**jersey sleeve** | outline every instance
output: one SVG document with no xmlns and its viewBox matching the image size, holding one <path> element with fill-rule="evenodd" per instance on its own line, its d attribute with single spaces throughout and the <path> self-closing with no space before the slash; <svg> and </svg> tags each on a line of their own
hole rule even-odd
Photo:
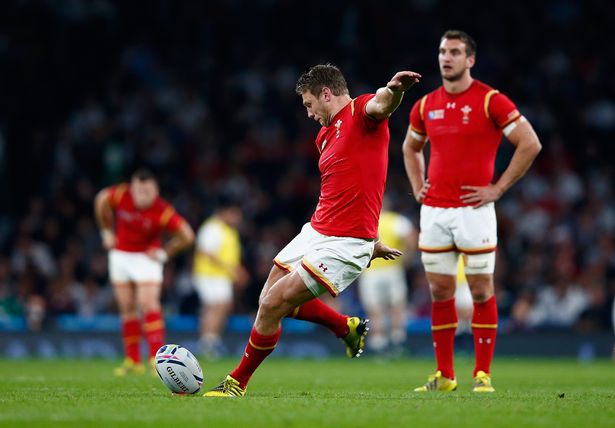
<svg viewBox="0 0 615 428">
<path fill-rule="evenodd" d="M 521 116 L 515 104 L 505 95 L 496 91 L 493 95 L 487 94 L 488 99 L 484 100 L 487 104 L 486 112 L 488 116 L 498 128 L 502 129 L 519 118 Z"/>
<path fill-rule="evenodd" d="M 107 188 L 108 193 L 109 197 L 109 203 L 113 209 L 117 208 L 122 198 L 128 189 L 128 186 L 125 182 L 120 184 L 111 186 Z"/>
<path fill-rule="evenodd" d="M 364 94 L 359 96 L 351 101 L 351 112 L 354 117 L 359 117 L 366 128 L 369 129 L 375 128 L 377 125 L 383 122 L 382 120 L 377 120 L 369 116 L 366 111 L 366 105 L 376 94 Z"/>
<path fill-rule="evenodd" d="M 423 97 L 414 104 L 411 110 L 409 119 L 411 130 L 418 134 L 422 136 L 426 136 L 426 131 L 424 121 L 423 109 L 425 97 Z"/>
<path fill-rule="evenodd" d="M 168 205 L 163 211 L 160 218 L 160 223 L 161 229 L 168 231 L 173 233 L 180 229 L 181 225 L 184 220 L 182 216 L 178 214 L 172 206 Z"/>
</svg>

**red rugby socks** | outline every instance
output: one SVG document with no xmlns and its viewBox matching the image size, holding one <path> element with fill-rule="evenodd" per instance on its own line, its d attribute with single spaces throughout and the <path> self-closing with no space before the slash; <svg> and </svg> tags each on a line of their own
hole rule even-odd
<svg viewBox="0 0 615 428">
<path fill-rule="evenodd" d="M 316 297 L 310 301 L 307 302 L 296 308 L 290 316 L 300 320 L 303 320 L 315 323 L 323 326 L 329 329 L 338 337 L 343 337 L 347 335 L 349 331 L 347 323 L 348 317 L 339 313 Z"/>
<path fill-rule="evenodd" d="M 443 377 L 451 379 L 455 378 L 453 365 L 454 355 L 454 339 L 458 321 L 455 303 L 455 297 L 448 300 L 432 302 L 432 336 L 437 364 L 437 369 L 441 372 Z"/>
<path fill-rule="evenodd" d="M 472 328 L 474 339 L 475 360 L 476 362 L 473 376 L 476 376 L 478 371 L 483 371 L 488 374 L 490 373 L 490 365 L 493 357 L 497 333 L 498 317 L 497 305 L 495 295 L 484 302 L 474 302 L 474 309 L 472 321 Z"/>
<path fill-rule="evenodd" d="M 245 388 L 252 375 L 263 361 L 275 349 L 281 333 L 281 328 L 271 336 L 262 335 L 256 331 L 255 327 L 252 328 L 249 340 L 241 360 L 237 367 L 231 372 L 230 376 L 237 380 L 242 388 Z"/>
<path fill-rule="evenodd" d="M 140 349 L 141 331 L 140 320 L 136 318 L 131 319 L 122 320 L 122 334 L 125 356 L 134 362 L 137 363 L 141 362 Z"/>
<path fill-rule="evenodd" d="M 165 334 L 165 329 L 164 320 L 160 311 L 154 311 L 145 313 L 143 330 L 145 339 L 148 345 L 150 358 L 154 357 L 158 349 L 164 344 Z"/>
</svg>

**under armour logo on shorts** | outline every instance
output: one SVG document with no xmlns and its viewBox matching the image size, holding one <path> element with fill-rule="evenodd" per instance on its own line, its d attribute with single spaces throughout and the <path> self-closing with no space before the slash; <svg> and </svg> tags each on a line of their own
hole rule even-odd
<svg viewBox="0 0 615 428">
<path fill-rule="evenodd" d="M 324 272 L 327 272 L 328 268 L 322 263 L 320 263 L 319 268 L 320 269 Z"/>
</svg>

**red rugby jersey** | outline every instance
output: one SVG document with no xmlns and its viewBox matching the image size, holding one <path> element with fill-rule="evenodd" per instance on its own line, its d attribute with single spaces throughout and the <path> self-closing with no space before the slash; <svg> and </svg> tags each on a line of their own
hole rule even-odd
<svg viewBox="0 0 615 428">
<path fill-rule="evenodd" d="M 379 218 L 385 186 L 388 162 L 388 151 L 389 137 L 388 120 L 372 120 L 365 112 L 365 105 L 375 94 L 364 94 L 354 99 L 335 115 L 329 126 L 322 127 L 316 139 L 316 146 L 320 153 L 319 168 L 321 175 L 321 188 L 318 204 L 311 220 L 312 227 L 323 235 L 362 238 L 376 238 Z"/>
<path fill-rule="evenodd" d="M 129 252 L 143 252 L 150 248 L 157 248 L 161 247 L 160 238 L 163 231 L 175 232 L 179 229 L 183 219 L 168 202 L 159 196 L 150 207 L 144 210 L 136 208 L 131 194 L 129 190 L 130 185 L 125 183 L 109 187 L 109 200 L 115 214 L 116 249 Z"/>
<path fill-rule="evenodd" d="M 410 114 L 411 129 L 422 135 L 426 135 L 430 144 L 430 154 L 427 174 L 430 186 L 424 201 L 425 205 L 437 207 L 459 207 L 469 205 L 461 201 L 462 185 L 486 186 L 493 180 L 496 153 L 501 140 L 503 128 L 521 116 L 515 105 L 509 98 L 478 80 L 474 80 L 469 88 L 462 93 L 454 94 L 447 93 L 443 86 L 428 94 L 414 104 Z"/>
</svg>

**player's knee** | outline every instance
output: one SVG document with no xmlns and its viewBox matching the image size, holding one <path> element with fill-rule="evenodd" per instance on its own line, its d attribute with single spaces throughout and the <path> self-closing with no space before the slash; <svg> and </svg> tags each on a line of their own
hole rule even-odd
<svg viewBox="0 0 615 428">
<path fill-rule="evenodd" d="M 280 310 L 284 303 L 282 296 L 278 295 L 274 293 L 267 293 L 261 300 L 259 304 L 259 315 L 268 318 L 274 317 Z"/>
<path fill-rule="evenodd" d="M 473 301 L 476 302 L 483 302 L 487 301 L 490 297 L 494 295 L 494 293 L 493 289 L 489 287 L 484 287 L 486 288 L 475 289 L 471 291 Z"/>
<path fill-rule="evenodd" d="M 138 313 L 136 305 L 118 305 L 118 309 L 121 317 L 124 319 L 130 319 L 137 318 L 139 314 Z"/>
<path fill-rule="evenodd" d="M 470 291 L 474 302 L 483 302 L 494 296 L 494 292 L 493 275 L 476 275 L 469 278 Z"/>
<path fill-rule="evenodd" d="M 259 308 L 262 303 L 267 293 L 267 290 L 263 289 L 259 295 L 258 302 Z"/>
<path fill-rule="evenodd" d="M 435 301 L 439 301 L 451 299 L 455 293 L 455 282 L 450 283 L 430 282 L 430 286 L 432 298 Z"/>
<path fill-rule="evenodd" d="M 466 260 L 465 271 L 466 275 L 484 275 L 493 274 L 495 267 L 496 253 L 493 251 L 488 253 L 482 254 L 470 254 L 466 255 Z"/>
<path fill-rule="evenodd" d="M 118 298 L 117 301 L 117 305 L 118 309 L 121 314 L 132 313 L 136 313 L 137 311 L 137 303 L 135 299 L 131 298 Z"/>
<path fill-rule="evenodd" d="M 160 304 L 158 300 L 155 296 L 146 294 L 138 296 L 138 305 L 143 312 L 149 312 L 160 309 Z"/>
<path fill-rule="evenodd" d="M 426 252 L 422 252 L 421 257 L 425 271 L 428 272 L 446 275 L 456 275 L 458 259 L 456 253 L 452 251 L 447 252 L 433 253 Z"/>
</svg>

